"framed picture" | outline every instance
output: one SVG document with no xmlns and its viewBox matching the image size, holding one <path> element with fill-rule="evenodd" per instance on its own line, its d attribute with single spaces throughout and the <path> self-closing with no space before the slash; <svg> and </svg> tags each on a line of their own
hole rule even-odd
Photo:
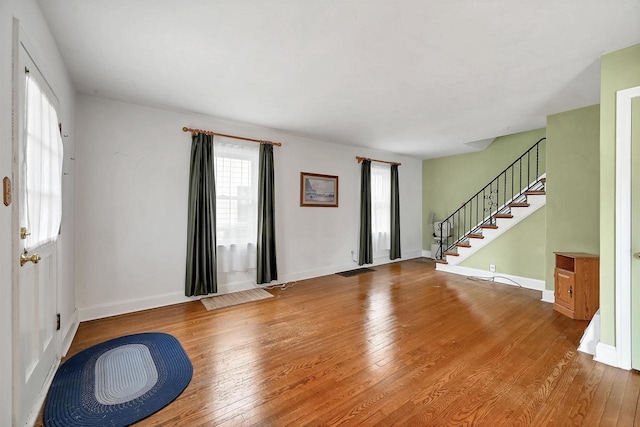
<svg viewBox="0 0 640 427">
<path fill-rule="evenodd" d="M 300 172 L 300 206 L 307 207 L 338 207 L 338 176 L 325 175 L 305 172 Z"/>
</svg>

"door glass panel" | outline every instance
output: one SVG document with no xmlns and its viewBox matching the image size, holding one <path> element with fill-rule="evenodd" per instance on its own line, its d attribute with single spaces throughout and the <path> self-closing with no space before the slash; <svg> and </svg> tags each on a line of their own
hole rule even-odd
<svg viewBox="0 0 640 427">
<path fill-rule="evenodd" d="M 31 250 L 56 239 L 59 231 L 62 213 L 62 196 L 61 185 L 63 154 L 63 147 L 59 129 L 57 113 L 38 79 L 31 72 L 26 74 L 25 151 L 23 170 L 26 193 L 24 200 L 24 213 L 26 217 L 26 226 L 29 232 L 25 245 L 27 250 Z"/>
</svg>

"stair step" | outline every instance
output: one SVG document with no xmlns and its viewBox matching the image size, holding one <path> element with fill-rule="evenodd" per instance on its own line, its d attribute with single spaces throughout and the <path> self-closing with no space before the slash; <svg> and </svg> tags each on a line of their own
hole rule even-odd
<svg viewBox="0 0 640 427">
<path fill-rule="evenodd" d="M 467 243 L 456 243 L 455 246 L 460 247 L 467 248 L 471 248 L 471 245 Z"/>
<path fill-rule="evenodd" d="M 546 191 L 542 190 L 530 190 L 532 191 L 527 191 L 523 194 L 528 195 L 545 195 L 546 193 Z"/>
<path fill-rule="evenodd" d="M 511 203 L 507 206 L 512 207 L 528 207 L 531 205 L 527 203 Z"/>
<path fill-rule="evenodd" d="M 460 255 L 456 252 L 451 251 L 447 251 L 446 250 L 445 255 L 450 256 L 458 256 Z"/>
<path fill-rule="evenodd" d="M 482 223 L 481 228 L 488 229 L 498 229 L 498 227 L 497 225 L 487 224 L 483 224 Z"/>
<path fill-rule="evenodd" d="M 509 219 L 513 218 L 513 215 L 509 214 L 496 214 L 492 217 L 497 218 L 502 218 Z"/>
<path fill-rule="evenodd" d="M 446 260 L 436 259 L 435 262 L 441 264 L 448 264 L 448 262 Z"/>
<path fill-rule="evenodd" d="M 466 237 L 471 238 L 480 239 L 484 239 L 484 236 L 481 234 L 470 234 Z"/>
</svg>

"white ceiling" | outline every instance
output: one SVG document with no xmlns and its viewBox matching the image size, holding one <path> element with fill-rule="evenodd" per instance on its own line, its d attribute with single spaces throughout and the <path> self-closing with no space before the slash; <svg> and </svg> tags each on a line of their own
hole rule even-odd
<svg viewBox="0 0 640 427">
<path fill-rule="evenodd" d="M 374 148 L 424 158 L 474 151 L 487 144 L 477 141 L 545 126 L 546 115 L 599 103 L 599 55 L 640 42 L 640 1 L 498 0 L 409 1 L 307 0 L 208 1 L 198 0 L 38 0 L 79 92 L 123 101 L 238 120 L 322 140 Z"/>
</svg>

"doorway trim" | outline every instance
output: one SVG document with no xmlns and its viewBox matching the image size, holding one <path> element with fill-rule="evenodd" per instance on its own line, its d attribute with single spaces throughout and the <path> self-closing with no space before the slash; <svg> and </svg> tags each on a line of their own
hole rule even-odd
<svg viewBox="0 0 640 427">
<path fill-rule="evenodd" d="M 623 369 L 631 370 L 631 344 L 632 340 L 631 323 L 631 214 L 632 190 L 631 186 L 632 170 L 632 162 L 631 158 L 632 150 L 632 103 L 633 99 L 640 96 L 640 86 L 621 90 L 616 93 L 616 197 L 615 268 L 615 319 L 617 366 Z"/>
</svg>

